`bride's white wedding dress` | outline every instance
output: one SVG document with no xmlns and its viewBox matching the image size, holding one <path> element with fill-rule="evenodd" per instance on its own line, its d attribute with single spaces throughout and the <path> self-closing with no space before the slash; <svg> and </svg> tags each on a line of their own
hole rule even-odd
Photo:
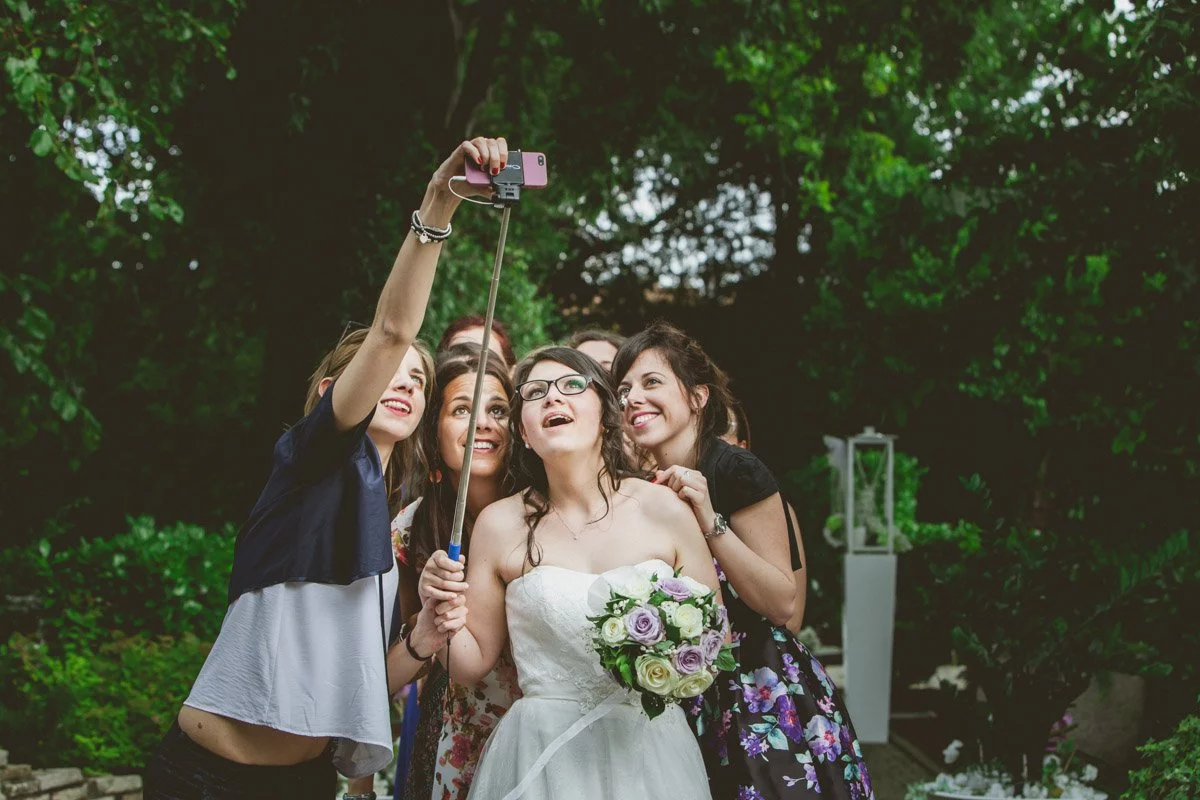
<svg viewBox="0 0 1200 800">
<path fill-rule="evenodd" d="M 643 713 L 637 695 L 620 687 L 601 667 L 591 642 L 589 591 L 600 576 L 550 565 L 538 566 L 511 582 L 506 589 L 506 611 L 511 647 L 522 695 L 502 718 L 486 744 L 468 797 L 478 800 L 595 800 L 670 797 L 674 800 L 703 800 L 711 797 L 702 755 L 681 708 L 673 703 L 653 721 Z M 639 569 L 671 572 L 670 565 L 657 559 L 637 565 Z"/>
</svg>

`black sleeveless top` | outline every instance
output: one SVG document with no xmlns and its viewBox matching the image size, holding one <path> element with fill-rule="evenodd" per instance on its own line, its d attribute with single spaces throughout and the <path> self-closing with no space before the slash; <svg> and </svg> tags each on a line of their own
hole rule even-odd
<svg viewBox="0 0 1200 800">
<path fill-rule="evenodd" d="M 696 468 L 706 477 L 714 510 L 728 520 L 733 513 L 770 497 L 780 491 L 775 477 L 762 461 L 749 450 L 732 445 L 716 437 L 712 437 L 703 444 Z M 787 505 L 781 494 L 781 500 L 788 531 L 789 547 L 793 571 L 800 570 L 802 566 L 794 529 Z"/>
</svg>

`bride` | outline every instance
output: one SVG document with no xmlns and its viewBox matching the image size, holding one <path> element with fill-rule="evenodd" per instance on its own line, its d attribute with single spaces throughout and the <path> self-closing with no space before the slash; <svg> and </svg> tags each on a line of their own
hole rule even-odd
<svg viewBox="0 0 1200 800">
<path fill-rule="evenodd" d="M 625 462 L 620 413 L 611 379 L 590 357 L 566 348 L 552 347 L 535 353 L 516 367 L 517 396 L 513 404 L 514 468 L 520 484 L 529 488 L 484 509 L 475 523 L 466 592 L 467 624 L 452 639 L 448 654 L 451 679 L 468 685 L 478 681 L 492 669 L 509 638 L 523 696 L 502 719 L 486 745 L 471 790 L 470 798 L 569 798 L 573 800 L 666 796 L 688 800 L 711 797 L 702 757 L 680 706 L 673 705 L 651 722 L 641 709 L 637 697 L 617 684 L 601 667 L 592 646 L 589 596 L 606 574 L 622 566 L 662 574 L 674 568 L 716 590 L 718 577 L 694 516 L 670 489 L 633 477 Z M 439 578 L 447 589 L 462 577 L 448 568 Z M 450 568 L 450 562 L 441 554 L 436 563 Z"/>
</svg>

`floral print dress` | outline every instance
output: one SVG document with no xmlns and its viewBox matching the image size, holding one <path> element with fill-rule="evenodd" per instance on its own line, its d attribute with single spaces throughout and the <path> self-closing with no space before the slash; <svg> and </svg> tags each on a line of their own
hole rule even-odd
<svg viewBox="0 0 1200 800">
<path fill-rule="evenodd" d="M 717 563 L 717 570 L 736 643 L 737 671 L 721 678 L 692 708 L 690 716 L 704 752 L 714 800 L 766 800 L 821 797 L 827 800 L 873 800 L 874 796 L 863 754 L 839 693 L 820 663 L 785 626 L 775 626 L 741 600 Z M 708 442 L 697 468 L 707 479 L 714 509 L 728 519 L 733 513 L 779 493 L 772 473 L 750 452 L 714 438 Z M 798 553 L 793 549 L 793 569 L 799 569 Z"/>
<path fill-rule="evenodd" d="M 450 682 L 444 669 L 435 661 L 425 679 L 419 699 L 420 717 L 413 745 L 412 762 L 404 793 L 405 800 L 465 800 L 485 743 L 499 720 L 521 693 L 518 686 L 515 666 L 506 647 L 495 669 L 475 686 L 465 686 Z M 409 529 L 419 499 L 400 513 L 393 525 L 393 542 L 398 560 L 407 565 L 407 549 Z"/>
</svg>

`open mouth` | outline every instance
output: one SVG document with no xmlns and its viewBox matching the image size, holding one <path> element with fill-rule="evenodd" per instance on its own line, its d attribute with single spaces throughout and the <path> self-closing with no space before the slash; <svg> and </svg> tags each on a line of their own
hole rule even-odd
<svg viewBox="0 0 1200 800">
<path fill-rule="evenodd" d="M 573 419 L 564 413 L 556 412 L 546 416 L 543 420 L 543 428 L 553 428 L 572 423 Z"/>
<path fill-rule="evenodd" d="M 642 412 L 633 416 L 630 421 L 631 426 L 636 429 L 637 428 L 643 427 L 651 421 L 659 416 L 659 412 Z"/>
<path fill-rule="evenodd" d="M 407 415 L 412 413 L 412 407 L 410 403 L 404 400 L 397 398 L 383 400 L 381 404 L 391 412 L 400 415 Z"/>
<path fill-rule="evenodd" d="M 480 440 L 475 440 L 473 447 L 473 452 L 478 453 L 493 452 L 499 449 L 499 445 L 495 442 Z"/>
</svg>

